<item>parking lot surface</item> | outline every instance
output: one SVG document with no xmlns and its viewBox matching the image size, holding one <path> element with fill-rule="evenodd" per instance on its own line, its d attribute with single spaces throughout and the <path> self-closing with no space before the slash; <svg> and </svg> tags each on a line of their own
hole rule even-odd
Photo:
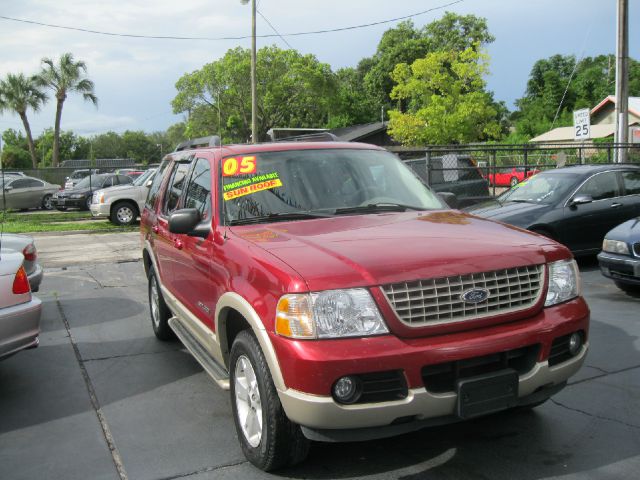
<svg viewBox="0 0 640 480">
<path fill-rule="evenodd" d="M 80 257 L 49 264 L 39 296 L 44 302 L 40 348 L 23 352 L 0 363 L 0 479 L 14 479 L 254 479 L 275 477 L 325 479 L 508 479 L 579 478 L 608 479 L 637 478 L 640 459 L 640 298 L 623 293 L 601 275 L 593 261 L 582 262 L 583 288 L 592 311 L 591 348 L 586 364 L 566 389 L 536 410 L 507 412 L 464 423 L 425 430 L 385 440 L 346 444 L 314 444 L 305 464 L 270 475 L 258 471 L 246 461 L 237 443 L 228 394 L 215 386 L 179 342 L 162 343 L 153 338 L 148 311 L 146 281 L 141 263 L 129 252 L 121 252 L 106 263 L 88 263 Z M 38 239 L 38 246 L 45 260 L 49 254 Z M 67 238 L 68 245 L 81 239 Z M 126 241 L 136 242 L 133 234 Z"/>
</svg>

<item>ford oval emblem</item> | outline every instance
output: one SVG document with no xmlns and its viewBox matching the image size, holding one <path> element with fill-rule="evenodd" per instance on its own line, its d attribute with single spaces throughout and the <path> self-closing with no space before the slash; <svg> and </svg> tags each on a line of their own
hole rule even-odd
<svg viewBox="0 0 640 480">
<path fill-rule="evenodd" d="M 482 288 L 473 288 L 462 293 L 461 298 L 464 302 L 468 303 L 477 304 L 486 301 L 488 298 L 490 293 L 488 289 Z"/>
</svg>

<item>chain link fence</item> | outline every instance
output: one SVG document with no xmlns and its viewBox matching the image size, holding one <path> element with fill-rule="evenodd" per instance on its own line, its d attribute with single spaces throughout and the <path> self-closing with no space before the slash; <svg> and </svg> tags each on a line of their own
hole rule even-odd
<svg viewBox="0 0 640 480">
<path fill-rule="evenodd" d="M 495 197 L 516 184 L 544 170 L 579 164 L 603 164 L 612 163 L 621 156 L 622 151 L 626 156 L 626 163 L 640 163 L 640 144 L 590 144 L 570 145 L 564 144 L 526 145 L 482 145 L 429 146 L 420 148 L 387 147 L 388 150 L 396 154 L 427 184 L 436 192 L 450 192 L 455 194 L 460 208 Z"/>
</svg>

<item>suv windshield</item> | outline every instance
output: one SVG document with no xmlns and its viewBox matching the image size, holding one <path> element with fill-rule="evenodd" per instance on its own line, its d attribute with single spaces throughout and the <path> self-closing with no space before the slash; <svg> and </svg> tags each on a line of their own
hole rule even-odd
<svg viewBox="0 0 640 480">
<path fill-rule="evenodd" d="M 540 173 L 517 185 L 497 198 L 501 203 L 508 202 L 523 202 L 553 204 L 562 199 L 573 187 L 580 177 L 573 173 L 552 171 L 554 172 Z"/>
<path fill-rule="evenodd" d="M 133 181 L 133 185 L 136 186 L 141 186 L 145 184 L 147 180 L 149 180 L 155 171 L 155 169 L 149 169 Z"/>
<path fill-rule="evenodd" d="M 276 217 L 283 218 L 308 215 L 324 216 L 345 213 L 374 213 L 385 210 L 428 209 L 445 208 L 440 200 L 416 178 L 412 171 L 393 155 L 385 151 L 350 149 L 328 149 L 324 150 L 293 150 L 261 153 L 249 156 L 236 156 L 223 159 L 222 201 L 227 222 L 232 223 L 252 219 L 269 221 Z"/>
</svg>

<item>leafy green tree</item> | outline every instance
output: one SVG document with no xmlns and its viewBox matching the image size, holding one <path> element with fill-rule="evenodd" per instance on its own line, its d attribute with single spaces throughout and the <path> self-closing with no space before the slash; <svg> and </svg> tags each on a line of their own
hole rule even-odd
<svg viewBox="0 0 640 480">
<path fill-rule="evenodd" d="M 398 64 L 391 75 L 396 84 L 390 96 L 407 106 L 406 111 L 394 110 L 390 111 L 389 134 L 404 145 L 415 146 L 434 144 L 466 143 L 499 138 L 501 131 L 498 114 L 491 96 L 485 90 L 485 83 L 483 77 L 486 73 L 488 57 L 471 47 L 461 51 L 438 51 L 427 54 L 424 58 L 416 60 L 412 65 Z"/>
<path fill-rule="evenodd" d="M 401 22 L 395 27 L 386 31 L 379 42 L 376 52 L 368 64 L 364 85 L 368 94 L 376 101 L 378 110 L 381 107 L 390 108 L 392 104 L 390 95 L 394 85 L 391 74 L 397 64 L 404 63 L 411 65 L 417 59 L 424 58 L 427 53 L 439 51 L 462 51 L 468 48 L 476 49 L 483 45 L 493 42 L 494 38 L 488 31 L 486 19 L 472 15 L 463 16 L 448 12 L 441 19 L 434 21 L 419 29 L 410 21 Z"/>
<path fill-rule="evenodd" d="M 83 99 L 92 103 L 97 106 L 98 100 L 94 92 L 94 83 L 86 77 L 87 68 L 85 62 L 79 60 L 75 61 L 71 53 L 63 53 L 56 64 L 51 58 L 42 58 L 43 67 L 39 75 L 41 85 L 50 88 L 54 93 L 56 100 L 56 114 L 55 118 L 53 152 L 52 162 L 53 166 L 58 166 L 60 157 L 60 126 L 63 106 L 68 94 L 75 93 L 82 95 Z"/>
<path fill-rule="evenodd" d="M 45 102 L 47 98 L 45 94 L 40 89 L 37 77 L 34 76 L 28 77 L 23 74 L 14 74 L 8 73 L 5 79 L 0 80 L 0 113 L 7 110 L 17 113 L 23 124 L 25 131 L 33 168 L 37 168 L 37 157 L 35 151 L 35 147 L 29 122 L 27 116 L 27 110 L 31 109 L 36 113 Z"/>
<path fill-rule="evenodd" d="M 265 138 L 268 129 L 274 127 L 317 127 L 326 125 L 335 90 L 335 81 L 329 66 L 321 63 L 312 55 L 303 55 L 295 50 L 283 50 L 271 45 L 257 51 L 258 105 L 257 115 L 259 139 Z M 225 142 L 249 140 L 251 130 L 250 51 L 238 47 L 227 52 L 222 59 L 204 65 L 201 69 L 181 77 L 176 84 L 177 94 L 172 103 L 174 113 L 187 113 L 186 133 L 190 138 L 215 133 L 220 134 Z"/>
<path fill-rule="evenodd" d="M 99 134 L 92 137 L 90 141 L 94 158 L 122 158 L 126 156 L 124 152 L 125 151 L 123 141 L 121 136 L 114 132 L 110 131 L 103 134 Z"/>
<path fill-rule="evenodd" d="M 90 152 L 90 143 L 88 139 L 77 135 L 72 131 L 61 131 L 59 139 L 59 150 L 61 158 L 70 159 L 84 159 L 89 158 Z M 55 134 L 53 129 L 48 128 L 37 138 L 36 142 L 38 151 L 43 158 L 43 166 L 51 166 L 53 157 L 53 149 Z"/>
<path fill-rule="evenodd" d="M 157 160 L 159 156 L 159 149 L 151 140 L 149 136 L 142 131 L 125 131 L 122 136 L 123 147 L 126 153 L 124 157 L 133 159 L 137 163 L 148 164 L 150 159 Z"/>
<path fill-rule="evenodd" d="M 327 124 L 327 128 L 336 128 L 379 121 L 381 117 L 380 108 L 367 93 L 363 87 L 364 81 L 364 75 L 362 70 L 358 68 L 344 68 L 339 70 L 335 73 L 336 89 L 336 93 Z"/>
<path fill-rule="evenodd" d="M 12 129 L 8 129 L 3 132 L 2 137 L 3 148 L 2 151 L 2 163 L 4 168 L 18 168 L 16 169 L 28 168 L 32 165 L 27 138 L 21 134 L 22 133 Z"/>
<path fill-rule="evenodd" d="M 594 57 L 585 57 L 577 65 L 575 56 L 554 55 L 546 59 L 538 60 L 532 67 L 524 96 L 516 101 L 517 110 L 512 116 L 518 134 L 530 137 L 536 136 L 554 127 L 571 125 L 573 121 L 572 111 L 582 108 L 592 108 L 607 96 L 615 94 L 615 57 L 611 55 L 602 55 Z M 629 63 L 629 92 L 631 96 L 640 95 L 640 62 L 630 58 Z"/>
</svg>

